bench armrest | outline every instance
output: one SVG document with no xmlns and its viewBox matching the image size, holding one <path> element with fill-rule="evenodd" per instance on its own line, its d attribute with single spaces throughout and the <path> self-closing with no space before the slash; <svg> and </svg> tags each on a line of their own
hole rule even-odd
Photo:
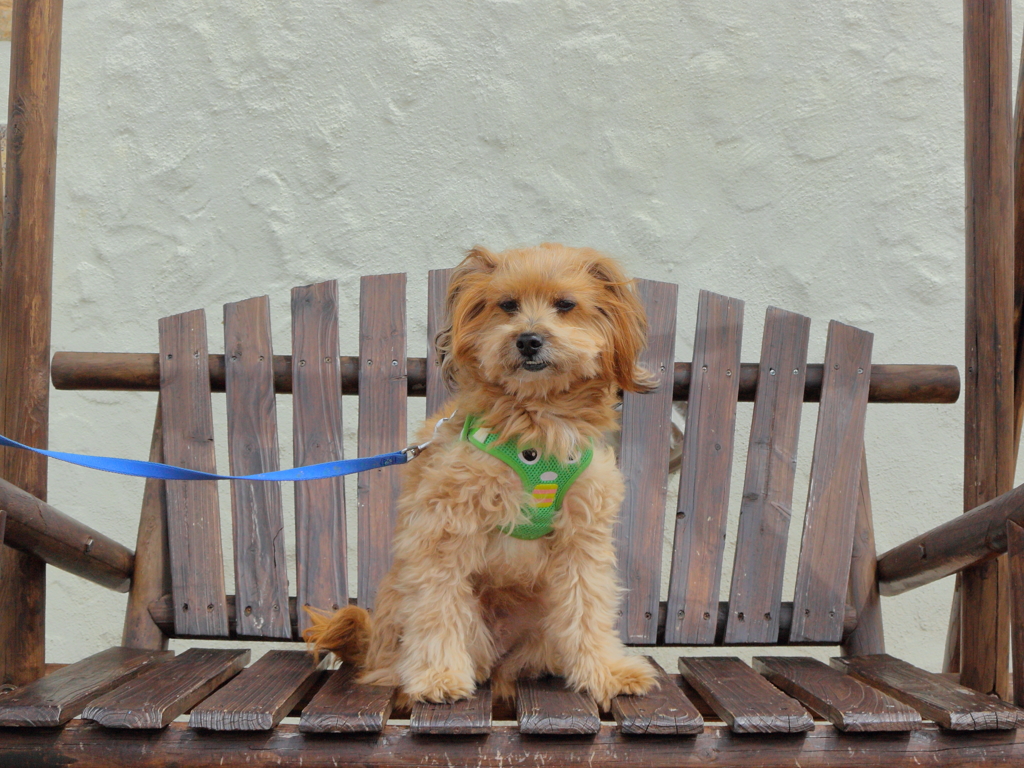
<svg viewBox="0 0 1024 768">
<path fill-rule="evenodd" d="M 877 571 L 880 593 L 889 597 L 929 583 L 1006 552 L 1007 548 L 1006 521 L 1011 520 L 1024 526 L 1024 485 L 1022 485 L 890 550 L 878 558 Z"/>
</svg>

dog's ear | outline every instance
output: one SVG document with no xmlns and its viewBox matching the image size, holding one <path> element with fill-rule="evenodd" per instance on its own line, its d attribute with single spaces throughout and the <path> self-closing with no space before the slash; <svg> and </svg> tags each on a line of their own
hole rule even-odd
<svg viewBox="0 0 1024 768">
<path fill-rule="evenodd" d="M 474 246 L 454 271 L 450 280 L 446 299 L 445 324 L 435 337 L 434 343 L 443 379 L 450 388 L 454 386 L 458 366 L 455 346 L 459 329 L 479 315 L 485 305 L 486 294 L 480 290 L 487 277 L 497 268 L 498 260 L 494 253 L 481 246 Z"/>
<path fill-rule="evenodd" d="M 647 322 L 645 310 L 632 280 L 626 277 L 616 262 L 603 254 L 593 251 L 588 254 L 587 273 L 602 285 L 604 296 L 597 308 L 607 318 L 612 327 L 611 341 L 612 355 L 605 361 L 606 373 L 622 390 L 640 393 L 649 392 L 657 386 L 657 378 L 638 364 L 637 360 L 647 341 Z"/>
</svg>

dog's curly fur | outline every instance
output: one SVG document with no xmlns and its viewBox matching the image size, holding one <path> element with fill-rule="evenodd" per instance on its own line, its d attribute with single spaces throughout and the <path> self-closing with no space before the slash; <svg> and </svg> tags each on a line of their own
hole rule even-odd
<svg viewBox="0 0 1024 768">
<path fill-rule="evenodd" d="M 458 394 L 426 422 L 417 441 L 433 440 L 418 459 L 406 466 L 393 545 L 394 564 L 380 585 L 372 618 L 363 608 L 345 607 L 332 616 L 318 616 L 305 637 L 316 651 L 328 651 L 362 667 L 361 682 L 397 686 L 406 700 L 442 702 L 470 696 L 478 683 L 491 677 L 496 694 L 511 697 L 517 676 L 562 675 L 575 690 L 586 690 L 606 709 L 615 695 L 646 693 L 656 681 L 651 666 L 642 657 L 628 655 L 615 630 L 619 597 L 612 530 L 624 493 L 623 481 L 604 436 L 618 428 L 614 407 L 620 390 L 647 392 L 654 379 L 636 363 L 646 339 L 646 317 L 634 288 L 613 260 L 595 251 L 547 244 L 495 254 L 475 247 L 453 273 L 447 300 L 449 326 L 436 338 L 444 375 Z M 523 522 L 524 489 L 516 472 L 500 460 L 458 439 L 466 417 L 475 413 L 492 432 L 565 459 L 575 447 L 593 442 L 593 460 L 567 492 L 550 534 L 535 540 L 516 540 L 499 529 Z M 547 364 L 542 370 L 527 370 L 515 340 L 523 333 L 537 333 L 544 342 L 535 359 Z M 437 420 L 454 412 L 456 416 L 434 431 Z"/>
</svg>

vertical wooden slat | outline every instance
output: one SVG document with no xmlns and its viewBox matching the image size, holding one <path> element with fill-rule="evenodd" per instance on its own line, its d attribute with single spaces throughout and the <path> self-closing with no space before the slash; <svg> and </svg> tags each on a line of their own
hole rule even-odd
<svg viewBox="0 0 1024 768">
<path fill-rule="evenodd" d="M 1010 576 L 1011 630 L 1012 641 L 1011 654 L 1012 663 L 1011 668 L 1012 675 L 1013 703 L 1019 707 L 1024 707 L 1024 528 L 1011 520 L 1006 520 L 1007 554 Z"/>
<path fill-rule="evenodd" d="M 879 654 L 885 653 L 885 648 L 880 599 L 876 575 L 877 562 L 866 457 L 865 451 L 861 459 L 861 469 L 847 603 L 853 607 L 857 616 L 857 627 L 842 641 L 842 652 L 844 656 Z"/>
<path fill-rule="evenodd" d="M 178 481 L 166 482 L 168 513 L 167 522 L 176 631 L 179 635 L 224 636 L 229 635 L 224 584 L 218 488 L 214 481 Z M 163 444 L 166 463 L 207 472 L 216 472 L 205 314 L 201 309 L 159 320 L 161 388 L 161 403 L 163 411 Z"/>
<path fill-rule="evenodd" d="M 725 639 L 726 643 L 775 643 L 778 637 L 780 606 L 795 475 L 801 410 L 805 380 L 810 318 L 769 306 L 766 316 L 740 515 Z"/>
<path fill-rule="evenodd" d="M 790 642 L 809 641 L 837 642 L 841 640 L 854 534 L 863 451 L 863 438 L 870 373 L 870 363 L 873 334 L 832 320 L 829 329 L 809 488 L 794 597 L 794 612 Z"/>
<path fill-rule="evenodd" d="M 1011 38 L 1009 0 L 964 0 L 966 192 L 966 368 L 964 377 L 965 433 L 964 506 L 966 511 L 1011 489 L 1015 469 L 1013 391 L 1013 159 L 1011 113 Z M 961 603 L 961 681 L 980 692 L 1007 695 L 1008 607 L 1005 561 L 992 561 L 963 571 Z"/>
<path fill-rule="evenodd" d="M 268 296 L 224 305 L 226 393 L 230 471 L 234 476 L 279 470 L 279 453 L 272 364 L 271 326 Z M 231 489 L 237 617 L 236 634 L 243 636 L 291 639 L 291 626 L 287 608 L 288 594 L 281 488 L 279 483 L 231 481 Z"/>
<path fill-rule="evenodd" d="M 404 448 L 407 443 L 406 316 L 406 274 L 399 273 L 363 277 L 361 281 L 360 304 L 360 356 L 359 385 L 360 389 L 358 443 L 360 456 L 371 456 Z M 378 583 L 391 565 L 390 542 L 396 519 L 396 503 L 400 488 L 400 476 L 395 467 L 387 467 L 358 474 L 359 575 L 358 604 L 372 609 Z"/>
<path fill-rule="evenodd" d="M 712 644 L 715 638 L 722 562 L 724 550 L 739 379 L 743 302 L 706 291 L 700 291 L 688 412 L 680 474 L 679 499 L 675 530 L 674 551 L 669 587 L 665 638 L 667 643 Z"/>
<path fill-rule="evenodd" d="M 446 325 L 446 297 L 449 283 L 454 269 L 429 270 L 428 277 L 427 338 L 426 373 L 426 413 L 428 417 L 436 413 L 444 404 L 451 394 L 440 373 L 440 360 L 437 355 L 434 342 L 437 334 Z"/>
<path fill-rule="evenodd" d="M 343 432 L 338 330 L 338 293 L 336 280 L 292 289 L 291 301 L 293 360 L 293 407 L 294 463 L 299 466 L 343 459 Z M 312 623 L 303 608 L 310 607 L 324 611 L 336 610 L 348 600 L 347 569 L 346 516 L 343 477 L 295 482 L 298 627 L 300 633 Z"/>
<path fill-rule="evenodd" d="M 26 444 L 46 448 L 48 439 L 50 329 L 57 128 L 62 20 L 62 0 L 20 0 L 13 9 L 8 124 L 9 140 L 5 194 L 2 254 L 0 265 L 0 433 Z M 0 683 L 27 684 L 44 674 L 45 565 L 41 559 L 0 545 L 0 567 L 6 575 L 0 585 Z M 6 449 L 0 452 L 0 476 L 40 499 L 46 500 L 46 458 L 28 452 Z"/>
<path fill-rule="evenodd" d="M 122 645 L 129 648 L 166 650 L 168 638 L 155 623 L 148 609 L 150 603 L 171 592 L 167 532 L 167 501 L 164 481 L 151 478 L 146 480 L 140 516 L 131 586 L 124 622 Z M 149 460 L 163 464 L 162 406 L 158 395 Z"/>
<path fill-rule="evenodd" d="M 648 322 L 648 344 L 639 362 L 659 379 L 657 390 L 648 394 L 624 393 L 619 467 L 625 479 L 626 492 L 616 529 L 617 555 L 620 582 L 625 590 L 621 606 L 620 634 L 625 643 L 654 644 L 657 639 L 662 551 L 671 428 L 672 391 L 677 297 L 677 285 L 638 279 L 637 288 L 645 306 Z"/>
</svg>

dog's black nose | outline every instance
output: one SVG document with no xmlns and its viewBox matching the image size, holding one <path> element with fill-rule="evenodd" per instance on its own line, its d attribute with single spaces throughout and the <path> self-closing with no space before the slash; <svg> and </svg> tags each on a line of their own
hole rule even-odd
<svg viewBox="0 0 1024 768">
<path fill-rule="evenodd" d="M 529 358 L 534 357 L 539 351 L 544 344 L 544 340 L 539 334 L 532 332 L 519 334 L 516 341 L 516 346 L 522 356 Z"/>
</svg>

